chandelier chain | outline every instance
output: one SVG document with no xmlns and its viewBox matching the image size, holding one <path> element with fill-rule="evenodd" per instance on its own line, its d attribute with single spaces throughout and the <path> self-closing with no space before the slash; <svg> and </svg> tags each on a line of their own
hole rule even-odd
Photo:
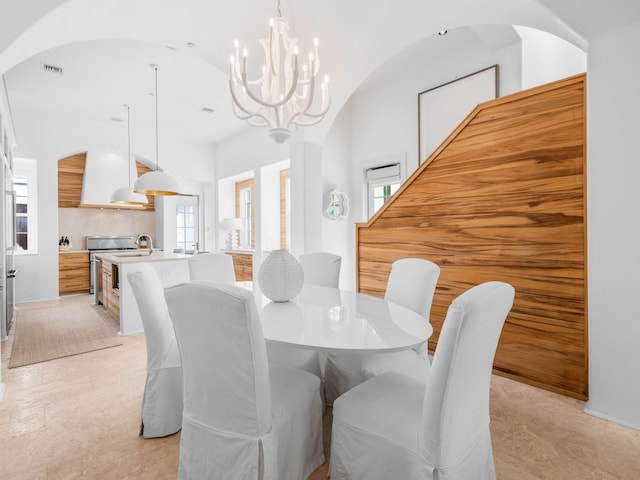
<svg viewBox="0 0 640 480">
<path fill-rule="evenodd" d="M 156 171 L 159 171 L 159 150 L 158 145 L 159 139 L 158 141 L 159 136 L 158 119 L 158 69 L 157 65 L 154 65 L 155 75 L 155 140 L 156 162 Z"/>
</svg>

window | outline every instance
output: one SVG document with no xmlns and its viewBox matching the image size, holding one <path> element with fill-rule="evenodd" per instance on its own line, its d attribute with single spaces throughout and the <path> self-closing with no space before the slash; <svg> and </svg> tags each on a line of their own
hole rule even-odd
<svg viewBox="0 0 640 480">
<path fill-rule="evenodd" d="M 176 225 L 177 233 L 176 248 L 180 248 L 186 251 L 193 250 L 196 246 L 197 242 L 196 227 L 196 205 L 180 204 L 176 205 Z"/>
<path fill-rule="evenodd" d="M 254 179 L 248 179 L 236 183 L 236 217 L 242 218 L 243 224 L 242 230 L 240 231 L 239 246 L 243 248 L 254 248 L 255 244 L 254 233 Z"/>
<path fill-rule="evenodd" d="M 369 217 L 373 216 L 388 200 L 399 188 L 401 183 L 400 176 L 400 164 L 392 164 L 373 168 L 367 170 L 366 174 L 368 194 L 368 211 Z"/>
<path fill-rule="evenodd" d="M 16 254 L 34 254 L 38 253 L 37 229 L 37 164 L 35 160 L 15 158 L 14 164 L 13 190 L 15 193 L 15 210 Z"/>
<path fill-rule="evenodd" d="M 284 169 L 280 171 L 280 248 L 284 250 L 289 250 L 290 246 L 290 169 Z"/>
<path fill-rule="evenodd" d="M 28 235 L 29 231 L 28 224 L 28 209 L 29 205 L 28 198 L 28 183 L 26 179 L 13 179 L 13 187 L 15 194 L 15 221 L 16 243 L 17 249 L 27 251 L 29 247 Z"/>
</svg>

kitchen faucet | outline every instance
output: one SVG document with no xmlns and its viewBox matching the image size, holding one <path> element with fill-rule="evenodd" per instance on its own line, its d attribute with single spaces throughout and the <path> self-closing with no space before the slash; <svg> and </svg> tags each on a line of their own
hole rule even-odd
<svg viewBox="0 0 640 480">
<path fill-rule="evenodd" d="M 140 244 L 141 239 L 145 238 L 148 240 L 149 244 L 149 254 L 153 254 L 153 241 L 151 236 L 147 233 L 143 233 L 138 235 L 135 241 L 136 246 L 137 245 L 141 245 Z"/>
</svg>

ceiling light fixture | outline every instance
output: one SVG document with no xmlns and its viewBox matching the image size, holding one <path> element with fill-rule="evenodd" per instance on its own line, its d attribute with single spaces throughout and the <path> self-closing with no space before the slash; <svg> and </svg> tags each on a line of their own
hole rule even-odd
<svg viewBox="0 0 640 480">
<path fill-rule="evenodd" d="M 290 137 L 290 129 L 292 125 L 301 127 L 313 125 L 321 121 L 330 106 L 329 79 L 326 75 L 321 85 L 322 95 L 319 104 L 312 110 L 320 65 L 317 38 L 313 44 L 313 51 L 308 54 L 308 64 L 304 64 L 300 73 L 298 59 L 298 39 L 289 37 L 289 25 L 280 12 L 280 1 L 278 1 L 277 16 L 269 20 L 269 36 L 260 41 L 264 50 L 266 64 L 262 69 L 262 75 L 255 80 L 248 80 L 247 65 L 248 49 L 244 48 L 240 56 L 239 43 L 235 40 L 235 53 L 231 58 L 229 86 L 231 91 L 233 112 L 239 118 L 248 122 L 251 126 L 270 126 L 269 135 L 278 143 L 282 143 Z"/>
<path fill-rule="evenodd" d="M 134 192 L 147 195 L 166 196 L 177 195 L 179 188 L 177 181 L 170 175 L 159 170 L 158 137 L 158 66 L 152 63 L 151 67 L 154 68 L 155 74 L 155 137 L 156 159 L 156 170 L 146 173 L 139 177 L 134 186 Z"/>
<path fill-rule="evenodd" d="M 128 185 L 115 190 L 111 197 L 111 203 L 120 204 L 141 206 L 147 204 L 148 200 L 146 196 L 139 193 L 134 192 L 131 182 L 131 171 L 133 167 L 131 159 L 130 122 L 130 105 L 124 105 L 127 109 L 127 168 L 129 173 L 128 178 Z"/>
<path fill-rule="evenodd" d="M 443 36 L 447 34 L 448 32 L 448 30 L 444 29 L 446 30 L 442 30 L 438 32 L 438 35 Z"/>
</svg>

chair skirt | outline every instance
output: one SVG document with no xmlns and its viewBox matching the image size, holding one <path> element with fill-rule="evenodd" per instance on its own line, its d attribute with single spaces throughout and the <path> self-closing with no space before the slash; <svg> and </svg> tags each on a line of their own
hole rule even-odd
<svg viewBox="0 0 640 480">
<path fill-rule="evenodd" d="M 164 437 L 178 432 L 182 426 L 183 400 L 183 375 L 181 366 L 154 369 L 148 372 L 146 380 L 142 406 L 142 434 L 144 438 Z"/>
<path fill-rule="evenodd" d="M 185 412 L 181 437 L 179 474 L 179 480 L 202 480 L 206 479 L 225 480 L 261 479 L 268 480 L 300 480 L 306 478 L 325 461 L 322 440 L 322 419 L 320 389 L 320 381 L 316 376 L 290 367 L 270 365 L 271 396 L 274 422 L 271 431 L 258 435 L 244 436 L 219 430 L 203 424 Z"/>
<path fill-rule="evenodd" d="M 396 372 L 388 372 L 371 379 L 342 395 L 334 402 L 330 471 L 331 480 L 387 480 L 391 478 L 410 480 L 495 480 L 495 474 L 489 429 L 482 433 L 464 458 L 459 459 L 455 464 L 444 466 L 430 459 L 420 446 L 421 422 L 416 420 L 422 418 L 425 383 Z"/>
</svg>

